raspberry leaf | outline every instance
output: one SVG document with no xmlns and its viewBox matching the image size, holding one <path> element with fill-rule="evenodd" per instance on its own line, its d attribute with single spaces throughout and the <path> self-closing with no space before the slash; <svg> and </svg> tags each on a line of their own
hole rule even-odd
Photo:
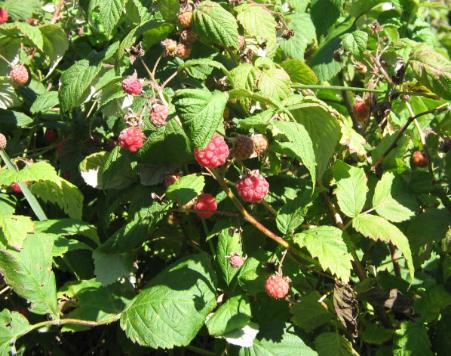
<svg viewBox="0 0 451 356">
<path fill-rule="evenodd" d="M 205 178 L 201 175 L 192 174 L 192 175 L 183 176 L 179 180 L 172 184 L 168 187 L 166 193 L 169 199 L 182 205 L 187 203 L 198 196 L 204 188 L 205 184 Z"/>
<path fill-rule="evenodd" d="M 353 348 L 351 342 L 342 336 L 337 333 L 333 332 L 326 332 L 321 334 L 316 338 L 314 343 L 319 355 L 322 356 L 334 355 L 341 356 L 358 356 L 358 354 Z"/>
<path fill-rule="evenodd" d="M 220 232 L 218 240 L 217 251 L 217 260 L 220 268 L 222 272 L 222 275 L 227 285 L 230 285 L 234 278 L 240 270 L 231 266 L 229 259 L 230 256 L 235 253 L 242 255 L 242 250 L 240 234 L 227 227 Z"/>
<path fill-rule="evenodd" d="M 29 327 L 28 320 L 20 313 L 15 311 L 11 311 L 7 309 L 3 309 L 0 313 L 0 355 L 6 355 L 10 354 L 11 349 L 14 347 L 14 343 L 18 337 L 25 333 Z"/>
<path fill-rule="evenodd" d="M 0 243 L 3 243 L 16 249 L 20 249 L 24 241 L 28 234 L 34 232 L 34 224 L 31 219 L 27 216 L 15 215 L 2 215 L 0 218 Z"/>
</svg>

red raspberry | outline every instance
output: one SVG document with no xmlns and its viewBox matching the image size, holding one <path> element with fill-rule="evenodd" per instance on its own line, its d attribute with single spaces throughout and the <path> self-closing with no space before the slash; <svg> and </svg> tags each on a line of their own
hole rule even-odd
<svg viewBox="0 0 451 356">
<path fill-rule="evenodd" d="M 245 160 L 251 157 L 254 152 L 254 144 L 253 139 L 245 135 L 238 135 L 235 139 L 233 148 L 231 152 L 231 154 L 235 159 L 240 160 Z"/>
<path fill-rule="evenodd" d="M 0 24 L 6 23 L 8 20 L 9 15 L 7 10 L 3 8 L 0 8 Z"/>
<path fill-rule="evenodd" d="M 290 278 L 286 277 L 276 274 L 270 276 L 266 279 L 265 286 L 265 290 L 268 295 L 269 296 L 276 299 L 281 299 L 286 297 L 289 291 L 290 287 Z"/>
<path fill-rule="evenodd" d="M 163 126 L 166 124 L 166 120 L 168 116 L 169 110 L 167 106 L 162 104 L 158 104 L 153 106 L 150 115 L 150 121 L 157 127 Z"/>
<path fill-rule="evenodd" d="M 166 39 L 162 41 L 161 44 L 163 46 L 165 55 L 168 56 L 174 56 L 177 52 L 177 42 L 174 40 L 170 39 Z"/>
<path fill-rule="evenodd" d="M 427 167 L 429 162 L 428 158 L 423 152 L 419 151 L 415 151 L 412 155 L 412 162 L 414 166 L 419 167 Z"/>
<path fill-rule="evenodd" d="M 167 175 L 164 179 L 164 185 L 166 188 L 173 184 L 179 180 L 180 176 L 175 174 L 170 174 L 172 175 Z"/>
<path fill-rule="evenodd" d="M 191 52 L 191 47 L 186 44 L 182 43 L 178 43 L 180 44 L 177 44 L 176 51 L 177 56 L 183 59 L 187 59 L 190 56 Z"/>
<path fill-rule="evenodd" d="M 7 144 L 7 140 L 5 136 L 1 133 L 0 134 L 0 150 L 4 150 L 6 148 Z"/>
<path fill-rule="evenodd" d="M 199 217 L 204 218 L 208 218 L 212 216 L 217 209 L 217 203 L 215 197 L 210 194 L 201 194 L 197 199 L 195 206 L 195 210 L 200 210 L 201 212 L 196 213 Z M 207 212 L 210 211 L 212 212 Z"/>
<path fill-rule="evenodd" d="M 45 141 L 49 143 L 52 142 L 56 140 L 58 135 L 56 130 L 49 128 L 51 129 L 47 129 L 44 135 L 44 137 Z"/>
<path fill-rule="evenodd" d="M 269 189 L 269 184 L 265 178 L 261 176 L 258 170 L 254 170 L 256 171 L 251 171 L 249 175 L 236 183 L 236 187 L 239 195 L 244 201 L 251 202 L 258 202 L 262 200 L 268 193 Z"/>
<path fill-rule="evenodd" d="M 128 94 L 136 95 L 140 95 L 142 91 L 142 83 L 137 77 L 136 73 L 128 77 L 122 81 L 122 87 L 124 91 Z"/>
<path fill-rule="evenodd" d="M 180 36 L 180 41 L 186 44 L 191 45 L 197 40 L 197 37 L 195 33 L 188 29 L 184 29 L 186 30 L 181 31 Z"/>
<path fill-rule="evenodd" d="M 181 13 L 178 15 L 178 19 L 179 23 L 183 28 L 187 28 L 191 27 L 192 23 L 192 19 L 193 15 L 191 11 L 188 11 Z"/>
<path fill-rule="evenodd" d="M 245 262 L 245 258 L 238 253 L 232 253 L 228 258 L 230 265 L 234 268 L 240 268 L 243 264 Z"/>
<path fill-rule="evenodd" d="M 370 108 L 367 102 L 361 98 L 357 97 L 353 105 L 353 111 L 356 117 L 359 121 L 363 121 L 367 120 L 370 114 Z"/>
<path fill-rule="evenodd" d="M 229 153 L 229 149 L 223 137 L 219 134 L 215 133 L 209 143 L 202 149 L 195 149 L 194 154 L 196 161 L 202 166 L 209 168 L 215 168 L 220 166 L 224 164 L 228 157 Z"/>
<path fill-rule="evenodd" d="M 268 142 L 265 136 L 261 134 L 256 134 L 252 136 L 252 139 L 254 147 L 254 152 L 258 155 L 260 155 L 264 153 L 268 147 Z"/>
<path fill-rule="evenodd" d="M 21 193 L 22 191 L 20 186 L 18 182 L 14 182 L 10 185 L 10 189 L 15 193 Z"/>
<path fill-rule="evenodd" d="M 20 64 L 13 66 L 9 74 L 10 78 L 14 85 L 20 86 L 24 85 L 28 82 L 29 78 L 29 75 L 27 69 L 24 65 Z"/>
<path fill-rule="evenodd" d="M 118 139 L 120 147 L 131 152 L 135 152 L 139 150 L 142 146 L 145 139 L 145 136 L 142 131 L 139 127 L 129 127 L 129 128 L 122 130 L 120 134 Z"/>
</svg>

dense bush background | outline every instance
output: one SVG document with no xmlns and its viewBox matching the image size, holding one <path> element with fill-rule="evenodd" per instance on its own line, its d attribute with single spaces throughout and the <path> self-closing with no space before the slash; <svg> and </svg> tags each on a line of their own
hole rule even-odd
<svg viewBox="0 0 451 356">
<path fill-rule="evenodd" d="M 376 0 L 200 1 L 157 0 L 0 0 L 0 131 L 7 142 L 0 143 L 0 354 L 43 354 L 66 355 L 98 354 L 303 355 L 446 355 L 451 347 L 451 278 L 450 237 L 451 122 L 448 101 L 451 96 L 450 19 L 446 1 L 399 0 L 388 2 Z M 204 148 L 216 132 L 224 137 L 232 152 L 227 162 L 214 170 L 201 167 L 194 158 L 194 150 Z M 258 170 L 269 183 L 269 193 L 260 203 L 245 203 L 238 195 L 234 184 L 251 170 Z M 265 294 L 265 279 L 274 274 L 286 277 L 291 289 L 285 298 L 275 299 Z M 129 125 L 143 131 L 146 140 L 136 153 L 128 151 L 119 136 Z M 214 196 L 218 205 L 215 215 L 204 219 L 196 215 L 196 197 L 204 192 Z M 144 85 L 140 95 L 126 94 L 122 85 L 128 77 Z M 24 64 L 29 78 L 20 86 L 12 69 Z M 269 146 L 253 153 L 256 136 Z M 231 255 L 245 260 L 242 266 L 231 266 Z M 237 154 L 240 143 L 246 147 L 243 158 Z"/>
</svg>

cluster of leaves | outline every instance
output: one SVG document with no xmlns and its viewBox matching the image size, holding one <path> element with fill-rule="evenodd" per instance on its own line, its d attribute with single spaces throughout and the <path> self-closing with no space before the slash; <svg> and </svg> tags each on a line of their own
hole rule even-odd
<svg viewBox="0 0 451 356">
<path fill-rule="evenodd" d="M 96 353 L 147 354 L 150 349 L 184 349 L 193 354 L 286 355 L 353 355 L 357 354 L 446 355 L 451 343 L 451 275 L 450 240 L 451 120 L 447 100 L 451 99 L 451 45 L 446 1 L 400 0 L 395 1 L 365 0 L 183 1 L 171 0 L 0 0 L 0 131 L 8 140 L 0 152 L 4 165 L 0 169 L 0 355 L 29 352 L 75 354 Z M 201 168 L 194 158 L 194 150 L 204 148 L 216 132 L 225 137 L 232 150 L 239 137 L 261 134 L 269 140 L 267 149 L 244 160 L 234 159 L 233 152 L 224 166 L 213 170 Z M 269 181 L 269 193 L 261 203 L 249 204 L 240 201 L 233 184 L 250 170 L 258 170 Z M 139 126 L 147 139 L 136 153 L 117 145 L 118 135 L 129 125 Z M 265 279 L 276 273 L 290 278 L 290 293 L 285 299 L 276 300 L 265 294 Z M 206 220 L 196 215 L 193 203 L 202 192 L 215 196 L 219 210 Z M 26 85 L 13 85 L 9 73 L 15 64 L 25 65 L 31 77 Z M 140 95 L 127 95 L 121 84 L 125 77 L 136 75 L 144 86 Z M 169 116 L 157 125 L 150 118 L 155 102 L 168 107 Z M 230 256 L 242 257 L 244 265 L 232 265 Z"/>
</svg>

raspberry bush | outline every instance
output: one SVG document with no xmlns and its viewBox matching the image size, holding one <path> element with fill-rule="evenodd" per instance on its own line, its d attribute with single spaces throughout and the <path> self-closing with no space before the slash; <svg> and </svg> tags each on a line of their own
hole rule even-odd
<svg viewBox="0 0 451 356">
<path fill-rule="evenodd" d="M 451 268 L 450 249 L 451 111 L 450 15 L 446 1 L 292 0 L 259 1 L 161 0 L 0 0 L 0 354 L 117 355 L 173 354 L 178 355 L 447 355 L 451 338 Z"/>
</svg>

